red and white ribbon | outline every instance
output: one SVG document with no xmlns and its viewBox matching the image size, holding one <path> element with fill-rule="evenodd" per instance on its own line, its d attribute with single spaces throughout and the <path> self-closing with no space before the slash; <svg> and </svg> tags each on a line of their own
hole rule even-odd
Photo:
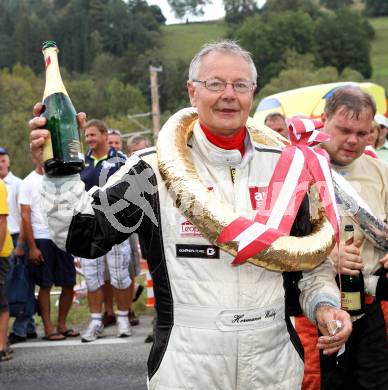
<svg viewBox="0 0 388 390">
<path fill-rule="evenodd" d="M 233 262 L 234 265 L 240 264 L 268 247 L 279 237 L 289 235 L 301 203 L 312 183 L 316 183 L 320 199 L 325 209 L 327 218 L 333 227 L 337 242 L 339 233 L 339 215 L 336 203 L 330 168 L 326 152 L 321 149 L 311 149 L 316 145 L 329 139 L 327 135 L 317 130 L 322 127 L 322 122 L 314 120 L 294 118 L 286 121 L 289 128 L 291 145 L 285 147 L 281 155 L 269 184 L 267 194 L 253 221 L 243 217 L 238 218 L 225 228 L 218 237 L 217 242 L 221 243 L 231 241 L 239 242 L 238 253 Z"/>
</svg>

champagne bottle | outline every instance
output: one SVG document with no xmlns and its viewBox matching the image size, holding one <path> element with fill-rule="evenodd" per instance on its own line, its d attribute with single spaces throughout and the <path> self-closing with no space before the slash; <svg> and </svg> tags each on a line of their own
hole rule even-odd
<svg viewBox="0 0 388 390">
<path fill-rule="evenodd" d="M 362 272 L 360 271 L 358 275 L 348 275 L 340 274 L 340 284 L 337 276 L 337 282 L 341 288 L 341 303 L 342 309 L 346 310 L 350 315 L 355 316 L 362 315 L 365 311 L 365 300 L 364 281 Z M 345 244 L 348 245 L 352 244 L 354 239 L 354 229 L 353 225 L 345 225 Z"/>
<path fill-rule="evenodd" d="M 46 174 L 50 176 L 62 176 L 74 174 L 80 172 L 84 166 L 84 157 L 80 140 L 80 133 L 75 109 L 69 97 L 62 80 L 59 68 L 58 59 L 58 49 L 55 41 L 48 41 L 43 43 L 42 48 L 46 70 L 46 83 L 43 97 L 44 111 L 41 115 L 47 119 L 46 128 L 50 131 L 50 135 L 45 144 L 43 150 L 44 169 Z"/>
</svg>

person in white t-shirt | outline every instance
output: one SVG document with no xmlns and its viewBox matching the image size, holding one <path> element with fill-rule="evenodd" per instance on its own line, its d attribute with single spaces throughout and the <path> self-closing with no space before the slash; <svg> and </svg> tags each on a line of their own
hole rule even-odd
<svg viewBox="0 0 388 390">
<path fill-rule="evenodd" d="M 73 256 L 59 249 L 52 240 L 44 214 L 42 212 L 41 186 L 43 175 L 43 168 L 38 164 L 35 170 L 30 173 L 22 182 L 19 200 L 21 207 L 21 212 L 24 236 L 29 249 L 29 257 L 31 264 L 31 273 L 34 281 L 39 287 L 38 302 L 44 327 L 44 340 L 55 341 L 62 340 L 68 337 L 78 337 L 80 333 L 66 327 L 66 319 L 72 303 L 73 295 L 73 288 L 75 284 L 75 269 Z M 53 285 L 62 287 L 59 303 L 58 318 L 56 329 L 50 318 L 50 292 Z"/>
</svg>

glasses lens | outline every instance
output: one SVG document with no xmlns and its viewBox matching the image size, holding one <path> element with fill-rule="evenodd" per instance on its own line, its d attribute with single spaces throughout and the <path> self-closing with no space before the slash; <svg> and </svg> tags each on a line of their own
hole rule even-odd
<svg viewBox="0 0 388 390">
<path fill-rule="evenodd" d="M 237 82 L 233 83 L 233 87 L 236 92 L 241 93 L 245 93 L 251 90 L 252 86 L 253 85 L 249 82 L 239 81 L 241 82 Z"/>
<path fill-rule="evenodd" d="M 217 92 L 225 90 L 226 84 L 225 82 L 218 80 L 207 80 L 205 85 L 208 90 L 213 91 Z"/>
</svg>

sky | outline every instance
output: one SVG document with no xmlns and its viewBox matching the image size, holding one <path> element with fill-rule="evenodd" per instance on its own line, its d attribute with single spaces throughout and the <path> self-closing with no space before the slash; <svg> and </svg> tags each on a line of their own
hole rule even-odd
<svg viewBox="0 0 388 390">
<path fill-rule="evenodd" d="M 223 1 L 221 0 L 213 0 L 213 4 L 204 7 L 205 14 L 200 17 L 189 16 L 189 21 L 211 20 L 218 19 L 222 18 L 225 14 L 224 10 Z M 168 4 L 167 0 L 147 0 L 148 5 L 157 5 L 161 8 L 163 15 L 167 18 L 166 24 L 184 23 L 186 19 L 176 19 L 173 13 Z"/>
</svg>

